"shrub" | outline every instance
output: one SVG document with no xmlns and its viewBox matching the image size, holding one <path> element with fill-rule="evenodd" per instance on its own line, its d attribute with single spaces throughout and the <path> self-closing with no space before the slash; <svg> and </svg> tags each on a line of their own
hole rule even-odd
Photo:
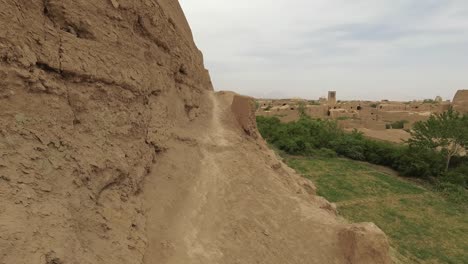
<svg viewBox="0 0 468 264">
<path fill-rule="evenodd" d="M 344 134 L 337 138 L 331 142 L 331 147 L 340 155 L 353 159 L 362 161 L 365 160 L 365 148 L 362 134 L 355 131 L 350 134 Z"/>
<path fill-rule="evenodd" d="M 400 158 L 396 162 L 394 168 L 399 171 L 402 176 L 427 178 L 436 177 L 441 174 L 444 170 L 444 160 L 443 156 L 439 153 L 433 150 L 429 149 L 415 148 L 409 147 L 401 153 Z"/>
<path fill-rule="evenodd" d="M 304 117 L 306 116 L 306 106 L 304 102 L 299 102 L 297 110 L 299 115 L 299 116 Z"/>
<path fill-rule="evenodd" d="M 442 175 L 441 179 L 439 179 L 443 182 L 445 182 L 453 184 L 464 187 L 464 188 L 468 188 L 468 164 L 461 164 L 463 165 L 454 168 Z"/>
<path fill-rule="evenodd" d="M 449 183 L 464 187 L 465 188 L 467 188 L 468 175 L 466 174 L 455 171 L 449 171 L 442 176 L 440 180 L 443 182 Z"/>
<path fill-rule="evenodd" d="M 255 108 L 257 111 L 260 107 L 260 103 L 256 100 L 255 101 Z"/>
<path fill-rule="evenodd" d="M 365 140 L 366 152 L 365 151 L 366 160 L 371 163 L 385 166 L 394 167 L 394 165 L 398 160 L 401 156 L 402 150 L 403 152 L 404 147 L 398 145 L 385 142 L 370 140 Z"/>
</svg>

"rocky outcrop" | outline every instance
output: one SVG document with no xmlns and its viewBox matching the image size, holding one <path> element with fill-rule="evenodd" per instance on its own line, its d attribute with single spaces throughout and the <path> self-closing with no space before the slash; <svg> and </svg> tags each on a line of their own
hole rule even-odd
<svg viewBox="0 0 468 264">
<path fill-rule="evenodd" d="M 231 109 L 235 115 L 237 120 L 245 133 L 254 138 L 259 138 L 256 122 L 255 109 L 255 102 L 253 98 L 238 95 L 234 95 Z"/>
<path fill-rule="evenodd" d="M 391 264 L 389 252 L 388 250 L 389 246 L 386 236 L 374 223 L 363 223 L 352 225 L 340 231 L 340 242 L 346 257 L 349 263 L 368 263 Z"/>
<path fill-rule="evenodd" d="M 96 1 L 74 0 L 0 0 L 0 264 L 39 263 L 53 264 L 62 263 L 100 264 L 182 263 L 345 263 L 353 253 L 342 251 L 340 231 L 350 226 L 336 218 L 334 205 L 314 196 L 315 187 L 282 164 L 258 137 L 248 98 L 226 94 L 213 94 L 209 74 L 204 68 L 202 55 L 195 45 L 187 22 L 176 0 L 107 0 Z M 354 247 L 357 252 L 366 252 L 359 247 L 377 248 L 373 254 L 385 256 L 386 244 L 378 241 L 374 244 L 360 242 Z M 364 230 L 359 241 L 367 241 Z"/>
<path fill-rule="evenodd" d="M 458 90 L 452 102 L 453 109 L 461 113 L 468 113 L 468 90 Z"/>
</svg>

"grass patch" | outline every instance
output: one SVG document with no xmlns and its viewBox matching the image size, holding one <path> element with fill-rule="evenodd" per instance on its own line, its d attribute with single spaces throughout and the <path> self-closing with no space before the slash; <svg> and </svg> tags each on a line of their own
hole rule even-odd
<svg viewBox="0 0 468 264">
<path fill-rule="evenodd" d="M 337 202 L 346 201 L 352 199 L 360 199 L 373 197 L 377 195 L 382 196 L 396 194 L 419 194 L 424 192 L 423 188 L 416 187 L 412 184 L 389 175 L 379 172 L 363 163 L 356 162 L 351 160 L 338 158 L 315 158 L 311 159 L 299 158 L 286 158 L 287 164 L 306 177 L 314 181 L 319 188 L 317 193 L 333 202 Z"/>
<path fill-rule="evenodd" d="M 363 163 L 341 158 L 319 157 L 310 158 L 285 156 L 285 160 L 288 165 L 304 176 L 314 181 L 318 188 L 318 194 L 337 204 L 340 214 L 353 222 L 374 222 L 388 235 L 392 245 L 402 255 L 406 258 L 405 263 L 409 261 L 416 263 L 468 263 L 468 212 L 466 203 L 458 203 L 446 198 L 438 192 L 426 189 L 413 182 L 381 172 L 376 168 Z"/>
</svg>

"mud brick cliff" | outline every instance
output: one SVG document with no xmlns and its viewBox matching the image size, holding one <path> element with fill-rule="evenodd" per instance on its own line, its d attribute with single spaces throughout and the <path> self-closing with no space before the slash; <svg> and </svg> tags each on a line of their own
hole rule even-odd
<svg viewBox="0 0 468 264">
<path fill-rule="evenodd" d="M 0 264 L 43 264 L 238 263 L 390 263 L 387 238 L 374 224 L 350 224 L 336 216 L 334 206 L 316 195 L 313 184 L 298 176 L 278 159 L 256 132 L 254 112 L 250 98 L 227 92 L 214 93 L 208 72 L 204 67 L 202 54 L 196 47 L 188 24 L 177 0 L 0 0 Z"/>
</svg>

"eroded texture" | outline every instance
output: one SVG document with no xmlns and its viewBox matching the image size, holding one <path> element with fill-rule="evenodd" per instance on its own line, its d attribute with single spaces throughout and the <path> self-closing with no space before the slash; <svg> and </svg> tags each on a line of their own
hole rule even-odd
<svg viewBox="0 0 468 264">
<path fill-rule="evenodd" d="M 468 90 L 458 90 L 453 100 L 453 106 L 455 110 L 461 113 L 468 113 Z"/>
<path fill-rule="evenodd" d="M 1 0 L 0 8 L 0 200 L 0 263 L 141 263 L 146 247 L 145 221 L 139 197 L 143 179 L 149 172 L 159 153 L 165 149 L 165 140 L 171 136 L 171 128 L 178 123 L 189 122 L 198 116 L 201 92 L 212 89 L 208 73 L 204 68 L 201 53 L 194 45 L 189 28 L 176 1 L 115 1 L 37 0 L 19 1 Z"/>
<path fill-rule="evenodd" d="M 0 264 L 106 264 L 201 263 L 205 264 L 264 263 L 372 263 L 373 258 L 388 260 L 388 243 L 377 227 L 370 229 L 350 229 L 348 224 L 336 217 L 336 207 L 316 195 L 313 184 L 297 175 L 277 158 L 257 134 L 251 99 L 227 93 L 214 94 L 208 72 L 204 69 L 202 55 L 194 44 L 189 27 L 177 0 L 0 0 Z"/>
</svg>

